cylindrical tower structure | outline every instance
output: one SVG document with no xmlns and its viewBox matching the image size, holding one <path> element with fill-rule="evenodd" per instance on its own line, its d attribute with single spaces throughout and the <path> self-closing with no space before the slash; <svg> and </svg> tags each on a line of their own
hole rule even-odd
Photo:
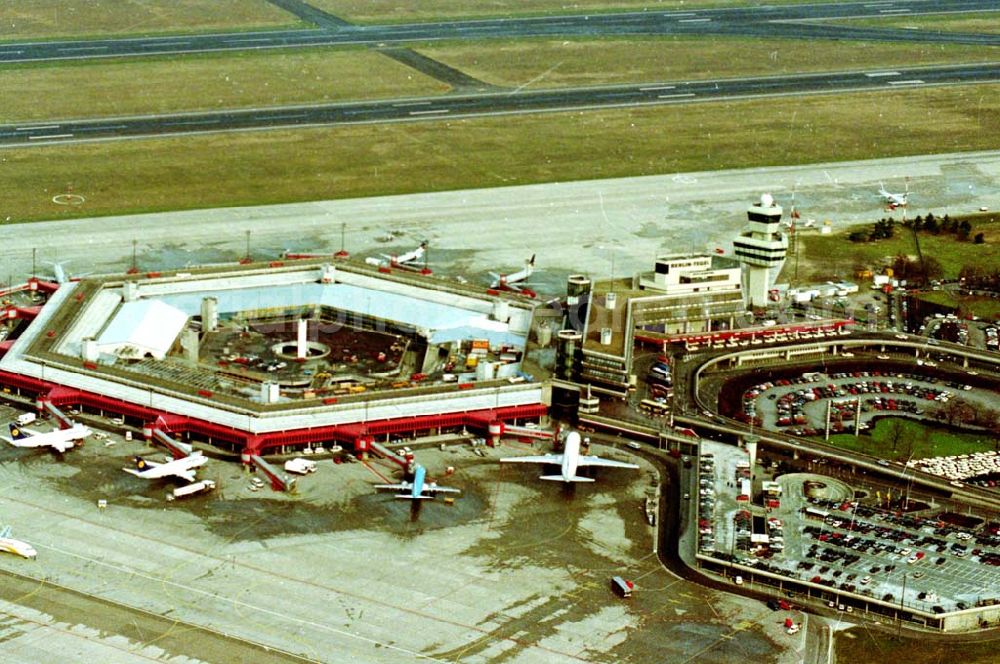
<svg viewBox="0 0 1000 664">
<path fill-rule="evenodd" d="M 567 277 L 567 296 L 571 298 L 579 298 L 590 292 L 592 286 L 592 282 L 586 275 L 578 274 L 574 274 Z"/>
<path fill-rule="evenodd" d="M 557 335 L 556 373 L 557 377 L 569 380 L 573 378 L 577 352 L 582 343 L 582 334 L 574 330 L 562 330 Z"/>
<path fill-rule="evenodd" d="M 788 246 L 788 237 L 779 229 L 783 210 L 769 194 L 763 194 L 759 202 L 748 207 L 748 223 L 739 237 L 734 240 L 734 252 L 736 259 L 744 266 L 744 280 L 748 303 L 754 307 L 766 307 L 768 303 L 768 294 L 774 278 L 780 271 L 786 257 Z"/>
</svg>

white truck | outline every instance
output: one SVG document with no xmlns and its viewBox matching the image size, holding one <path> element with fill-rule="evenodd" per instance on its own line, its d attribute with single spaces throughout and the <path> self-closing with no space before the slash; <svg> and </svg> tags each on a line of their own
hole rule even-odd
<svg viewBox="0 0 1000 664">
<path fill-rule="evenodd" d="M 36 421 L 37 415 L 31 412 L 26 412 L 28 413 L 23 413 L 17 416 L 16 421 L 18 425 L 23 426 L 30 424 Z"/>
<path fill-rule="evenodd" d="M 169 501 L 203 492 L 214 490 L 216 486 L 215 482 L 211 480 L 203 480 L 180 487 L 174 488 L 171 494 L 167 494 L 167 500 Z"/>
<path fill-rule="evenodd" d="M 284 469 L 288 472 L 303 475 L 310 473 L 315 472 L 317 464 L 313 461 L 301 458 L 295 458 L 285 462 Z"/>
</svg>

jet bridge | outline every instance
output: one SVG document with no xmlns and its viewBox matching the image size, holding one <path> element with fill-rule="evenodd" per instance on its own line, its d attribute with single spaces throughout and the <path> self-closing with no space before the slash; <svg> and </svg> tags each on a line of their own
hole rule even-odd
<svg viewBox="0 0 1000 664">
<path fill-rule="evenodd" d="M 269 478 L 273 491 L 293 492 L 295 485 L 295 479 L 280 474 L 276 468 L 265 461 L 262 457 L 255 455 L 250 455 L 249 460 L 255 466 Z"/>
<path fill-rule="evenodd" d="M 194 448 L 189 444 L 174 439 L 162 430 L 158 428 L 152 429 L 153 438 L 167 447 L 175 459 L 179 459 L 190 455 Z"/>
<path fill-rule="evenodd" d="M 62 429 L 70 428 L 76 423 L 71 419 L 49 400 L 40 401 L 41 407 L 56 419 Z"/>
</svg>

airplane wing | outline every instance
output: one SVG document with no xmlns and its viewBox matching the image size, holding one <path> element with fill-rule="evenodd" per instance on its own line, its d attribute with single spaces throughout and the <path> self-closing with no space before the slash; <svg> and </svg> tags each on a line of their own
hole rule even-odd
<svg viewBox="0 0 1000 664">
<path fill-rule="evenodd" d="M 445 487 L 429 485 L 424 485 L 423 493 L 433 494 L 436 493 L 462 493 L 459 489 L 449 487 Z"/>
<path fill-rule="evenodd" d="M 523 457 L 511 457 L 501 458 L 499 462 L 506 463 L 528 463 L 551 464 L 561 464 L 563 461 L 563 455 L 559 454 L 546 454 Z M 583 457 L 580 458 L 582 462 Z"/>
<path fill-rule="evenodd" d="M 173 472 L 175 475 L 188 481 L 189 482 L 194 482 L 196 479 L 195 469 L 180 469 Z"/>
<path fill-rule="evenodd" d="M 379 489 L 402 491 L 410 491 L 412 488 L 412 483 L 408 482 L 402 482 L 398 484 L 388 484 L 374 485 L 374 488 Z"/>
<path fill-rule="evenodd" d="M 56 450 L 60 453 L 63 453 L 74 446 L 73 440 L 54 440 L 49 444 Z"/>
<path fill-rule="evenodd" d="M 578 463 L 578 467 L 589 466 L 637 469 L 640 467 L 634 464 L 607 459 L 595 456 L 584 456 L 580 455 Z"/>
</svg>

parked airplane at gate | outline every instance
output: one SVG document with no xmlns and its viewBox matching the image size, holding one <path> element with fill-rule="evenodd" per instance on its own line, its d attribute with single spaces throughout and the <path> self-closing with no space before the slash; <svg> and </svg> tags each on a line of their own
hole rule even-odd
<svg viewBox="0 0 1000 664">
<path fill-rule="evenodd" d="M 16 423 L 10 422 L 9 427 L 10 437 L 0 436 L 2 438 L 16 447 L 33 448 L 48 446 L 61 453 L 73 447 L 76 441 L 80 441 L 91 434 L 91 430 L 86 426 L 79 424 L 74 424 L 71 428 L 62 430 L 56 429 L 50 432 L 39 432 L 19 427 Z"/>
<path fill-rule="evenodd" d="M 208 459 L 200 452 L 195 452 L 190 455 L 162 463 L 153 462 L 138 456 L 134 457 L 135 468 L 123 468 L 124 471 L 144 479 L 156 479 L 174 476 L 182 478 L 190 482 L 195 482 L 195 469 L 205 464 Z"/>
<path fill-rule="evenodd" d="M 426 480 L 426 470 L 423 466 L 418 464 L 414 472 L 414 478 L 412 482 L 403 481 L 397 484 L 375 485 L 376 489 L 394 490 L 401 492 L 396 494 L 394 498 L 415 500 L 424 499 L 433 499 L 435 493 L 460 493 L 459 489 L 440 486 L 433 482 L 428 484 Z"/>
<path fill-rule="evenodd" d="M 403 254 L 397 255 L 393 255 L 381 254 L 381 258 L 368 257 L 364 260 L 367 264 L 379 267 L 410 268 L 410 269 L 418 267 L 417 264 L 426 252 L 428 242 L 424 241 L 416 248 Z"/>
<path fill-rule="evenodd" d="M 534 463 L 560 465 L 560 475 L 543 475 L 539 478 L 543 480 L 570 482 L 594 482 L 592 478 L 581 477 L 576 474 L 576 470 L 580 467 L 593 466 L 638 469 L 639 465 L 606 459 L 590 455 L 580 455 L 580 448 L 581 440 L 578 432 L 570 432 L 567 436 L 562 454 L 547 454 L 536 456 L 500 458 L 500 463 Z"/>
<path fill-rule="evenodd" d="M 37 555 L 37 551 L 29 543 L 11 538 L 11 528 L 9 525 L 0 530 L 0 551 L 12 553 L 27 559 L 34 559 Z"/>
<path fill-rule="evenodd" d="M 533 254 L 529 260 L 525 261 L 525 266 L 522 270 L 506 275 L 494 273 L 490 273 L 493 280 L 490 287 L 493 289 L 506 290 L 522 294 L 531 297 L 535 297 L 536 293 L 530 289 L 525 287 L 523 283 L 533 274 L 535 255 Z"/>
</svg>

